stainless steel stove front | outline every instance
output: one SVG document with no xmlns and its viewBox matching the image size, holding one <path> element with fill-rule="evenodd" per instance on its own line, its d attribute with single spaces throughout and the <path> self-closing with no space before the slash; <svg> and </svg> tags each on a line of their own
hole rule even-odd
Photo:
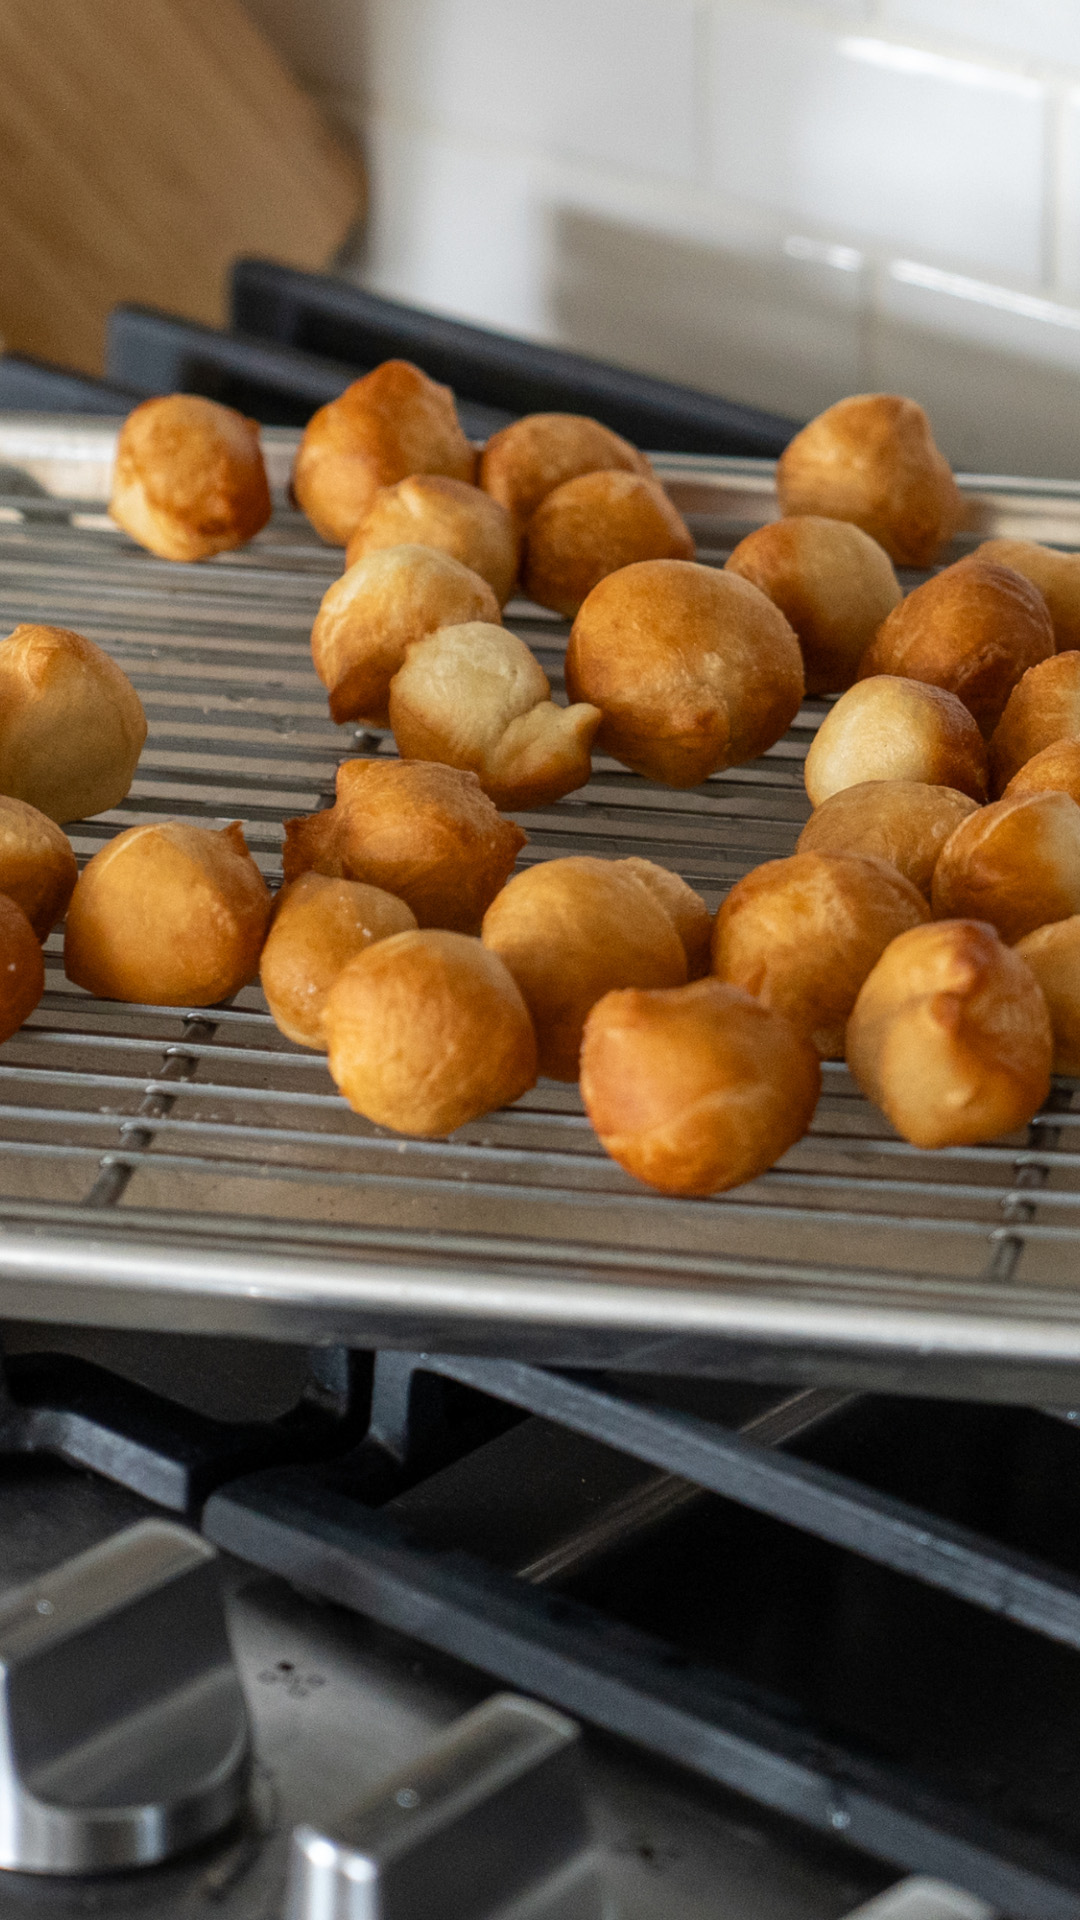
<svg viewBox="0 0 1080 1920">
<path fill-rule="evenodd" d="M 455 1720 L 493 1693 L 490 1681 L 395 1634 L 222 1557 L 222 1570 L 231 1640 L 251 1719 L 254 1773 L 244 1819 L 221 1839 L 162 1866 L 131 1872 L 58 1879 L 18 1873 L 0 1873 L 0 1914 L 6 1920 L 84 1920 L 90 1915 L 152 1920 L 284 1920 L 290 1835 L 299 1822 L 323 1830 L 402 1766 L 412 1766 Z M 709 1920 L 721 1914 L 742 1920 L 838 1920 L 896 1876 L 614 1742 L 588 1734 L 584 1754 L 586 1798 L 607 1914 L 620 1920 Z M 133 1495 L 57 1462 L 7 1461 L 0 1472 L 0 1582 L 5 1592 L 142 1518 L 150 1509 Z"/>
</svg>

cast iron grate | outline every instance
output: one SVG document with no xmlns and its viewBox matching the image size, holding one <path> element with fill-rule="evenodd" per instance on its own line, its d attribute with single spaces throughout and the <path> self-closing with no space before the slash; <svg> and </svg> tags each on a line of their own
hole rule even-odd
<svg viewBox="0 0 1080 1920">
<path fill-rule="evenodd" d="M 808 1390 L 782 1398 L 710 1384 L 574 1377 L 512 1362 L 378 1355 L 371 1432 L 361 1449 L 332 1465 L 269 1470 L 220 1488 L 203 1516 L 208 1537 L 245 1559 L 383 1623 L 901 1868 L 939 1875 L 1022 1920 L 1066 1920 L 1080 1904 L 1080 1757 L 1074 1737 L 1080 1703 L 1080 1453 L 1067 1420 L 1011 1408 L 942 1407 Z M 412 1411 L 446 1381 L 527 1417 L 444 1467 L 418 1477 L 412 1453 Z"/>
<path fill-rule="evenodd" d="M 709 1381 L 553 1372 L 510 1361 L 318 1349 L 296 1407 L 275 1421 L 211 1420 L 87 1362 L 48 1352 L 15 1356 L 0 1417 L 0 1453 L 58 1455 L 191 1518 L 230 1554 L 381 1623 L 900 1868 L 937 1874 L 1022 1920 L 1064 1920 L 1080 1903 L 1080 1753 L 1080 1437 L 1068 1415 L 805 1390 L 789 1394 Z"/>
</svg>

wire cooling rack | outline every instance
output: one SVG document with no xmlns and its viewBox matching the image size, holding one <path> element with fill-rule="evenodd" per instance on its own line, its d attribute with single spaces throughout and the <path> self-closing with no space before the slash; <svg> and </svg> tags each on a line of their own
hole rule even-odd
<svg viewBox="0 0 1080 1920">
<path fill-rule="evenodd" d="M 507 1352 L 572 1362 L 860 1379 L 967 1394 L 1068 1395 L 1080 1388 L 1080 1114 L 1072 1083 L 1057 1083 L 1047 1107 L 1021 1136 L 930 1154 L 908 1147 L 832 1064 L 811 1133 L 759 1181 L 705 1201 L 664 1198 L 637 1185 L 602 1153 L 572 1088 L 545 1081 L 513 1106 L 433 1143 L 396 1138 L 354 1115 L 336 1093 L 322 1060 L 278 1033 L 255 986 L 227 1006 L 194 1011 L 100 1003 L 66 983 L 57 935 L 47 945 L 47 994 L 25 1028 L 0 1050 L 0 1311 L 20 1317 Z M 104 646 L 130 674 L 147 708 L 150 738 L 124 806 L 71 830 L 80 861 L 130 825 L 176 816 L 206 825 L 240 818 L 262 872 L 278 882 L 283 819 L 330 804 L 342 759 L 394 753 L 391 736 L 330 723 L 307 645 L 314 610 L 341 564 L 284 505 L 250 548 L 195 567 L 164 564 L 134 546 L 104 515 L 111 429 L 42 420 L 0 422 L 0 633 L 26 618 L 75 627 Z M 530 836 L 520 864 L 572 853 L 643 854 L 679 871 L 714 907 L 732 882 L 759 862 L 791 852 L 808 809 L 801 778 L 805 749 L 826 707 L 809 701 L 788 735 L 762 758 L 681 793 L 658 787 L 601 758 L 587 789 L 543 810 L 515 815 Z M 768 463 L 680 458 L 660 464 L 709 561 L 775 510 Z M 1054 482 L 968 481 L 973 526 L 1080 543 L 1080 491 Z M 523 601 L 506 612 L 561 692 L 566 625 Z M 268 434 L 272 473 L 281 480 L 292 436 Z"/>
</svg>

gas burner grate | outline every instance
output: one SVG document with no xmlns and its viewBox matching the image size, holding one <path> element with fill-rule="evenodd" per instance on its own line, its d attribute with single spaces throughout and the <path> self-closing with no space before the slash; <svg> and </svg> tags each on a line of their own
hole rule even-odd
<svg viewBox="0 0 1080 1920">
<path fill-rule="evenodd" d="M 1080 1453 L 1067 1422 L 1025 1411 L 870 1400 L 812 1389 L 783 1398 L 704 1384 L 575 1378 L 511 1362 L 378 1355 L 368 1443 L 338 1464 L 269 1470 L 221 1488 L 206 1506 L 204 1530 L 222 1548 L 361 1613 L 884 1860 L 957 1883 L 1019 1920 L 1072 1920 L 1080 1900 L 1080 1762 L 1074 1740 L 1080 1700 Z M 446 1466 L 419 1474 L 439 1382 L 463 1386 L 527 1417 Z M 394 1457 L 400 1491 L 388 1491 L 387 1453 Z"/>
<path fill-rule="evenodd" d="M 0 1453 L 58 1455 L 193 1520 L 230 1555 L 388 1627 L 898 1868 L 934 1873 L 1019 1920 L 1064 1920 L 1080 1903 L 1080 1763 L 1074 1738 L 1080 1699 L 1080 1440 L 1071 1416 L 809 1389 L 783 1395 L 757 1386 L 617 1374 L 566 1374 L 511 1361 L 317 1349 L 295 1408 L 276 1420 L 208 1419 L 82 1359 L 42 1352 L 14 1356 L 0 1424 Z"/>
</svg>

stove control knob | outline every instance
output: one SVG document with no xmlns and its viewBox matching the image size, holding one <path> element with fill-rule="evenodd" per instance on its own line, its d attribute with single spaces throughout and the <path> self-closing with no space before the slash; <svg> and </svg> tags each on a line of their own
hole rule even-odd
<svg viewBox="0 0 1080 1920">
<path fill-rule="evenodd" d="M 170 1522 L 148 1520 L 69 1560 L 0 1603 L 0 1866 L 33 1874 L 84 1874 L 155 1863 L 216 1833 L 234 1817 L 244 1801 L 249 1755 L 246 1709 L 228 1643 L 214 1552 L 198 1536 Z"/>
<path fill-rule="evenodd" d="M 597 1920 L 602 1898 L 590 1856 L 577 1726 L 532 1700 L 500 1694 L 457 1723 L 415 1765 L 392 1778 L 327 1831 L 301 1825 L 293 1833 L 286 1920 L 427 1920 L 452 1913 L 454 1920 L 492 1920 L 510 1909 L 533 1920 Z"/>
</svg>

